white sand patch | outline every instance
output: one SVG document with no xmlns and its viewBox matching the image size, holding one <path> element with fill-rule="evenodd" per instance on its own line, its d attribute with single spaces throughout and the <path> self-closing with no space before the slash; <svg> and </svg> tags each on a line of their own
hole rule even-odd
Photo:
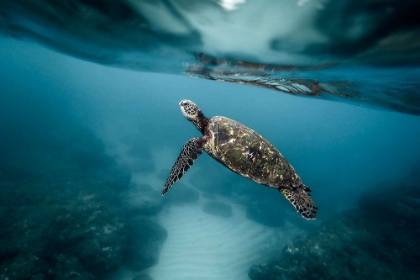
<svg viewBox="0 0 420 280">
<path fill-rule="evenodd" d="M 122 266 L 115 274 L 110 275 L 110 279 L 121 280 L 131 280 L 135 275 L 148 274 L 155 280 L 198 279 L 202 280 L 213 279 L 248 279 L 248 271 L 251 265 L 263 263 L 275 256 L 280 254 L 285 245 L 302 231 L 286 222 L 286 226 L 279 228 L 267 227 L 247 219 L 244 207 L 232 202 L 229 198 L 216 196 L 217 200 L 231 205 L 233 215 L 227 218 L 211 215 L 202 211 L 204 203 L 209 201 L 201 195 L 199 202 L 189 205 L 174 205 L 168 206 L 161 211 L 156 218 L 161 225 L 167 229 L 168 236 L 163 245 L 160 255 L 159 264 L 143 271 L 134 272 Z M 131 180 L 133 184 L 147 184 L 160 191 L 163 187 L 164 181 L 158 177 L 163 170 L 167 170 L 169 176 L 169 170 L 176 161 L 179 151 L 168 148 L 152 149 L 152 160 L 156 168 L 152 173 L 133 172 Z M 128 154 L 125 145 L 116 145 L 114 152 L 119 155 L 120 162 L 130 167 L 136 163 L 135 158 Z M 187 177 L 192 176 L 199 176 L 199 169 L 192 168 L 184 177 L 182 181 L 187 187 L 193 187 Z M 170 191 L 176 191 L 176 186 Z"/>
<path fill-rule="evenodd" d="M 244 209 L 240 206 L 231 204 L 233 212 L 232 217 L 226 218 L 210 215 L 202 211 L 202 205 L 204 198 L 197 204 L 185 206 L 173 206 L 161 212 L 159 216 L 159 221 L 168 231 L 168 236 L 161 251 L 159 263 L 155 266 L 149 269 L 147 273 L 154 279 L 247 279 L 248 270 L 251 265 L 262 263 L 275 254 L 279 254 L 282 249 L 298 232 L 296 228 L 289 226 L 281 228 L 270 228 L 256 223 L 246 218 Z"/>
</svg>

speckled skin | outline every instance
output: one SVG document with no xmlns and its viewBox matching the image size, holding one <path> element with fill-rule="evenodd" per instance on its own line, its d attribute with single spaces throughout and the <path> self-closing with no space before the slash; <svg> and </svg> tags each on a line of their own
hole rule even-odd
<svg viewBox="0 0 420 280">
<path fill-rule="evenodd" d="M 193 102 L 189 100 L 183 100 L 179 103 L 181 111 L 186 118 L 194 124 L 204 137 L 195 137 L 188 140 L 185 144 L 165 183 L 162 195 L 166 194 L 174 183 L 181 179 L 201 154 L 203 150 L 219 162 L 235 172 L 260 184 L 275 188 L 294 206 L 296 210 L 304 218 L 310 220 L 316 219 L 318 209 L 309 194 L 310 190 L 302 181 L 294 169 L 275 147 L 260 135 L 251 129 L 240 123 L 229 118 L 217 116 L 210 119 L 204 116 L 200 108 Z"/>
<path fill-rule="evenodd" d="M 215 159 L 233 171 L 258 183 L 274 188 L 287 187 L 285 188 L 297 187 L 303 183 L 294 169 L 276 148 L 264 138 L 253 130 L 242 124 L 234 120 L 225 117 L 215 116 L 209 120 L 208 126 L 204 133 L 207 139 L 203 147 L 206 152 Z"/>
</svg>

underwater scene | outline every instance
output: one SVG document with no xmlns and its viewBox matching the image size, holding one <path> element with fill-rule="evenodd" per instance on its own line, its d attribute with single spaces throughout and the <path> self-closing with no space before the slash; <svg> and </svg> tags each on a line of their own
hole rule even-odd
<svg viewBox="0 0 420 280">
<path fill-rule="evenodd" d="M 204 0 L 196 1 L 174 0 L 1 0 L 0 9 L 0 280 L 100 279 L 117 280 L 251 279 L 256 280 L 306 279 L 420 279 L 420 22 L 418 1 L 370 0 Z"/>
</svg>

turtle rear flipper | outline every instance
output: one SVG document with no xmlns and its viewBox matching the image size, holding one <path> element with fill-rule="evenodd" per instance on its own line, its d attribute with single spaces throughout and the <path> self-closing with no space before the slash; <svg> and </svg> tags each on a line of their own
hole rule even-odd
<svg viewBox="0 0 420 280">
<path fill-rule="evenodd" d="M 191 139 L 184 145 L 178 158 L 172 169 L 168 178 L 165 184 L 162 192 L 162 196 L 166 194 L 166 193 L 176 181 L 180 180 L 184 174 L 185 174 L 202 152 L 204 139 L 196 137 Z"/>
<path fill-rule="evenodd" d="M 309 194 L 306 192 L 311 190 L 303 184 L 296 188 L 279 188 L 280 193 L 294 206 L 298 213 L 301 213 L 302 217 L 308 220 L 315 220 L 317 216 L 318 209 Z"/>
</svg>

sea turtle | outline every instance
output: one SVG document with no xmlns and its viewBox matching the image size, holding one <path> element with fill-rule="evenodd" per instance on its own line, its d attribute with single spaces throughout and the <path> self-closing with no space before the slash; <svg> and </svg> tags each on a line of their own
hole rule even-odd
<svg viewBox="0 0 420 280">
<path fill-rule="evenodd" d="M 203 150 L 216 160 L 235 172 L 260 184 L 277 189 L 286 198 L 305 219 L 312 220 L 316 219 L 317 211 L 318 210 L 309 194 L 311 190 L 303 184 L 301 179 L 294 169 L 275 147 L 255 131 L 236 121 L 222 116 L 216 116 L 210 119 L 204 116 L 201 110 L 196 104 L 189 100 L 182 100 L 179 105 L 184 117 L 191 121 L 203 135 L 203 137 L 192 138 L 184 145 L 178 158 L 172 169 L 163 189 L 162 196 L 170 189 L 172 185 L 182 177 L 193 164 Z"/>
</svg>

